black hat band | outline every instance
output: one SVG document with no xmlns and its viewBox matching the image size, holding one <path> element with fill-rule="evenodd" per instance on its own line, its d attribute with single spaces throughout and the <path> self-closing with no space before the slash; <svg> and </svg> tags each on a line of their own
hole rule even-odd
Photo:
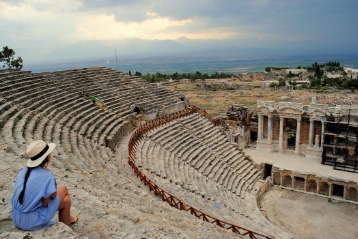
<svg viewBox="0 0 358 239">
<path fill-rule="evenodd" d="M 46 153 L 49 148 L 50 147 L 46 144 L 45 148 L 38 154 L 36 156 L 29 158 L 33 161 L 36 160 L 41 157 Z"/>
</svg>

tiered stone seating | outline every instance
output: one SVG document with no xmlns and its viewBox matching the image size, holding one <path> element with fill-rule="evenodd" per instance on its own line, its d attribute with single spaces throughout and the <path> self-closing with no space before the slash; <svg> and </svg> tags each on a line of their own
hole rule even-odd
<svg viewBox="0 0 358 239">
<path fill-rule="evenodd" d="M 261 173 L 255 169 L 250 159 L 228 142 L 218 128 L 214 128 L 211 122 L 198 114 L 193 114 L 183 119 L 177 120 L 161 127 L 150 133 L 142 140 L 137 148 L 137 165 L 141 167 L 146 175 L 150 175 L 159 186 L 175 195 L 180 190 L 178 197 L 199 209 L 203 209 L 207 213 L 226 221 L 237 222 L 246 227 L 261 233 L 272 235 L 279 235 L 283 232 L 270 224 L 262 215 L 257 208 L 255 194 L 252 190 L 257 182 L 261 177 Z"/>
<path fill-rule="evenodd" d="M 132 114 L 131 105 L 136 104 L 143 104 L 147 101 L 153 102 L 168 101 L 168 95 L 163 96 L 160 101 L 155 91 L 162 91 L 157 87 L 151 86 L 147 89 L 139 79 L 126 79 L 124 74 L 105 67 L 98 67 L 34 74 L 30 72 L 12 71 L 0 71 L 0 85 L 2 101 L 0 109 L 0 118 L 3 127 L 2 134 L 6 143 L 14 148 L 18 154 L 23 153 L 21 147 L 36 138 L 45 138 L 65 147 L 65 151 L 79 152 L 71 146 L 70 137 L 73 131 L 105 147 L 107 138 L 114 138 L 118 132 L 124 131 L 129 123 L 129 118 Z M 87 99 L 80 97 L 80 93 L 85 93 L 89 95 L 95 95 L 106 102 L 107 111 L 103 112 L 92 106 L 91 102 Z M 123 91 L 123 87 L 129 89 Z M 11 137 L 7 137 L 10 133 Z"/>
<path fill-rule="evenodd" d="M 148 109 L 159 108 L 166 102 L 165 106 L 180 102 L 174 94 L 163 92 L 162 88 L 144 83 L 138 79 L 125 79 L 125 75 L 110 69 L 101 67 L 35 74 L 28 72 L 11 71 L 11 72 L 0 71 L 0 149 L 3 154 L 3 146 L 7 147 L 7 153 L 16 154 L 16 161 L 7 161 L 1 170 L 13 171 L 13 177 L 24 165 L 24 161 L 20 160 L 29 142 L 35 139 L 41 139 L 54 142 L 58 145 L 53 153 L 55 159 L 51 163 L 50 169 L 58 176 L 58 183 L 69 185 L 74 207 L 80 211 L 80 222 L 75 226 L 81 233 L 102 228 L 103 220 L 107 220 L 106 225 L 111 222 L 122 225 L 125 220 L 137 220 L 139 213 L 128 214 L 120 218 L 114 215 L 113 210 L 123 211 L 128 205 L 133 207 L 133 203 L 122 206 L 121 199 L 128 197 L 130 202 L 144 196 L 137 194 L 138 187 L 133 183 L 135 178 L 131 180 L 123 176 L 124 172 L 119 172 L 119 163 L 124 161 L 117 159 L 127 157 L 120 152 L 115 155 L 111 149 L 106 146 L 108 139 L 128 130 L 131 125 L 133 105 L 148 105 Z M 90 95 L 94 94 L 105 101 L 107 108 L 104 112 L 93 106 L 90 100 L 79 95 L 83 92 Z M 158 162 L 157 176 L 166 178 L 167 171 L 164 163 Z M 7 182 L 6 195 L 6 204 L 13 187 L 13 178 Z M 169 151 L 155 148 L 151 144 L 154 150 L 152 160 Z M 107 198 L 109 191 L 113 194 L 108 204 L 112 203 L 114 207 L 108 209 L 103 202 Z M 157 207 L 149 205 L 157 216 L 163 217 L 160 213 L 155 211 Z M 96 199 L 89 203 L 86 199 L 87 194 Z M 102 183 L 97 187 L 92 187 L 99 179 Z M 106 238 L 99 233 L 95 237 Z M 149 199 L 161 205 L 156 199 Z M 116 195 L 123 195 L 117 200 Z M 190 214 L 187 221 L 192 221 Z M 128 189 L 125 196 L 122 192 Z M 194 178 L 200 178 L 199 174 Z"/>
<path fill-rule="evenodd" d="M 131 105 L 145 105 L 144 109 L 149 111 L 160 106 L 167 106 L 181 102 L 174 94 L 135 78 L 130 78 L 109 68 L 100 67 L 35 74 L 28 72 L 8 72 L 0 71 L 0 102 L 1 144 L 6 144 L 17 155 L 23 155 L 29 142 L 35 139 L 42 139 L 56 143 L 57 147 L 53 153 L 56 159 L 52 162 L 57 170 L 84 175 L 89 175 L 95 172 L 113 172 L 117 174 L 116 164 L 106 164 L 117 159 L 107 144 L 108 140 L 129 129 L 132 114 Z M 190 115 L 184 119 L 171 123 L 149 135 L 146 140 L 141 141 L 137 163 L 166 189 L 174 192 L 180 197 L 204 211 L 209 208 L 212 215 L 228 221 L 238 222 L 255 231 L 273 234 L 267 222 L 252 212 L 255 205 L 250 204 L 251 190 L 260 176 L 246 157 L 232 146 L 224 141 L 224 136 L 207 121 L 202 119 L 199 115 Z M 106 102 L 107 110 L 103 112 L 92 105 L 91 101 L 79 95 L 84 92 L 95 95 Z M 82 180 L 87 180 L 85 176 Z"/>
<path fill-rule="evenodd" d="M 169 157 L 171 166 L 175 172 L 173 179 L 165 180 L 161 178 L 161 174 L 158 175 L 154 168 L 148 168 L 148 170 L 144 169 L 147 175 L 153 174 L 154 180 L 158 183 L 166 190 L 170 192 L 199 209 L 224 220 L 229 221 L 237 221 L 253 230 L 261 231 L 259 227 L 252 225 L 254 218 L 250 218 L 247 214 L 240 212 L 240 209 L 244 211 L 249 209 L 244 207 L 235 199 L 233 195 L 222 189 L 219 185 L 214 182 L 211 182 L 188 164 L 183 162 L 178 159 L 174 159 L 174 157 Z M 178 183 L 171 184 L 170 181 L 174 181 Z M 156 159 L 153 156 L 151 163 Z M 142 147 L 147 147 L 144 142 Z M 232 205 L 231 208 L 226 205 L 228 204 Z M 154 153 L 149 151 L 148 155 Z M 169 172 L 169 167 L 167 169 Z"/>
</svg>

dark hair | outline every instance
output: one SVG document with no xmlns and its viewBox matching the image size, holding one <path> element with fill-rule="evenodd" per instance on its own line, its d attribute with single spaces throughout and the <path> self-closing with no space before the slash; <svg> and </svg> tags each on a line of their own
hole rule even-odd
<svg viewBox="0 0 358 239">
<path fill-rule="evenodd" d="M 27 182 L 31 172 L 33 168 L 28 167 L 25 175 L 23 188 L 18 198 L 19 203 L 22 204 L 23 204 L 24 196 L 25 191 Z M 48 157 L 50 156 L 47 156 L 45 160 L 38 166 L 37 167 L 41 166 L 41 167 L 45 165 L 48 161 Z"/>
</svg>

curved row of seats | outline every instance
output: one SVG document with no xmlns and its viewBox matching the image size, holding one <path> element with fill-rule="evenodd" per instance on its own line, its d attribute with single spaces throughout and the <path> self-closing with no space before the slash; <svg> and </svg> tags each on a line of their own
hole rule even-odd
<svg viewBox="0 0 358 239">
<path fill-rule="evenodd" d="M 77 99 L 78 89 L 85 89 L 86 93 L 92 91 L 103 99 L 107 97 L 104 92 L 110 92 L 107 87 L 105 90 L 97 86 L 103 84 L 100 77 L 105 77 L 107 81 L 112 82 L 109 88 L 115 88 L 114 81 L 118 86 L 120 90 L 122 84 L 131 89 L 135 89 L 139 83 L 132 79 L 128 82 L 123 80 L 123 74 L 114 71 L 106 68 L 92 68 L 88 69 L 72 70 L 52 73 L 32 74 L 28 72 L 11 71 L 9 72 L 1 71 L 1 96 L 6 99 L 2 108 L 2 122 L 6 122 L 6 136 L 9 131 L 17 132 L 14 138 L 16 139 L 15 144 L 21 145 L 25 142 L 18 133 L 22 131 L 24 136 L 28 131 L 24 130 L 26 123 L 34 123 L 29 117 L 36 117 L 38 113 L 45 117 L 54 119 L 51 123 L 55 125 L 59 118 L 61 118 L 60 125 L 70 117 L 64 117 L 64 112 L 68 113 L 72 110 L 72 115 L 76 115 L 76 117 L 86 119 L 86 126 L 80 125 L 80 133 L 84 134 L 86 131 L 86 136 L 91 136 L 91 140 L 98 141 L 103 145 L 104 135 L 94 136 L 103 131 L 109 135 L 112 128 L 116 133 L 116 131 L 123 120 L 123 118 L 131 114 L 129 104 L 134 102 L 117 99 L 118 107 L 114 104 L 112 109 L 110 99 L 106 100 L 107 106 L 113 112 L 110 118 L 108 116 L 105 121 L 107 123 L 111 122 L 111 127 L 104 127 L 101 119 L 102 115 L 95 111 L 87 104 L 78 104 Z M 127 99 L 131 97 L 137 99 L 137 95 L 145 94 L 148 98 L 148 93 L 144 92 L 127 92 L 123 98 Z M 37 132 L 37 137 L 41 137 L 43 130 L 32 130 L 33 133 Z M 42 129 L 47 120 L 42 118 L 40 124 Z M 72 127 L 75 121 L 73 116 L 68 127 Z M 15 123 L 19 119 L 16 130 L 13 130 Z M 56 119 L 56 111 L 61 113 Z M 93 78 L 91 82 L 84 84 L 88 80 Z M 33 134 L 27 134 L 27 138 Z M 19 112 L 18 108 L 23 108 Z M 78 121 L 77 121 L 76 126 L 79 126 Z M 34 112 L 25 112 L 29 110 Z M 122 78 L 118 78 L 119 74 Z"/>
<path fill-rule="evenodd" d="M 12 148 L 17 155 L 24 155 L 26 144 L 35 139 L 43 139 L 54 142 L 59 146 L 58 150 L 64 159 L 69 158 L 81 157 L 92 162 L 102 162 L 97 158 L 108 158 L 112 157 L 110 150 L 106 146 L 106 138 L 112 138 L 127 127 L 132 114 L 131 105 L 136 104 L 144 104 L 148 101 L 160 108 L 162 102 L 170 102 L 174 104 L 180 102 L 176 96 L 168 91 L 162 94 L 162 88 L 150 85 L 149 87 L 137 78 L 126 77 L 123 73 L 104 67 L 97 67 L 54 72 L 36 73 L 16 71 L 0 71 L 0 96 L 1 104 L 0 109 L 1 135 L 7 146 Z M 103 112 L 93 105 L 89 98 L 84 98 L 83 93 L 96 96 L 105 102 L 107 110 Z M 103 151 L 103 155 L 97 153 Z"/>
<path fill-rule="evenodd" d="M 160 187 L 176 196 L 182 200 L 199 209 L 222 220 L 237 223 L 251 230 L 265 234 L 282 236 L 284 233 L 271 224 L 259 211 L 256 204 L 255 183 L 261 179 L 261 173 L 254 166 L 251 160 L 234 146 L 229 143 L 218 127 L 213 127 L 212 123 L 206 118 L 196 113 L 180 119 L 173 121 L 147 134 L 137 147 L 136 163 L 146 175 L 151 177 Z"/>
<path fill-rule="evenodd" d="M 250 160 L 232 145 L 228 143 L 224 135 L 218 129 L 212 126 L 210 121 L 204 120 L 197 115 L 192 115 L 186 119 L 180 124 L 176 124 L 173 128 L 167 127 L 162 130 L 159 135 L 153 135 L 153 140 L 161 143 L 161 146 L 174 153 L 177 157 L 182 158 L 193 167 L 205 176 L 215 181 L 229 190 L 234 192 L 240 189 L 243 195 L 237 194 L 243 198 L 245 191 L 251 190 L 254 184 L 260 177 L 260 173 L 254 167 Z M 237 186 L 241 183 L 238 181 L 245 182 L 247 190 L 242 190 Z M 238 177 L 233 177 L 235 175 Z"/>
<path fill-rule="evenodd" d="M 126 80 L 123 74 L 106 68 L 90 68 L 85 69 L 35 74 L 24 72 L 20 74 L 16 71 L 6 73 L 2 71 L 0 84 L 1 94 L 0 118 L 2 128 L 1 133 L 2 139 L 13 152 L 19 155 L 23 155 L 29 142 L 35 139 L 43 139 L 47 141 L 55 142 L 58 146 L 54 156 L 60 158 L 53 163 L 64 167 L 69 171 L 87 173 L 100 170 L 107 170 L 106 162 L 114 157 L 113 153 L 108 147 L 104 147 L 106 138 L 114 135 L 125 127 L 132 113 L 130 106 L 134 103 L 141 103 L 136 94 L 144 94 L 145 89 L 138 88 L 139 80 Z M 84 92 L 95 95 L 106 102 L 108 111 L 103 112 L 92 106 L 91 101 L 78 95 Z M 104 77 L 111 84 L 106 87 L 102 87 Z M 121 86 L 125 86 L 131 91 L 120 92 Z M 151 101 L 159 101 L 156 95 Z M 165 95 L 161 100 L 166 102 Z"/>
</svg>

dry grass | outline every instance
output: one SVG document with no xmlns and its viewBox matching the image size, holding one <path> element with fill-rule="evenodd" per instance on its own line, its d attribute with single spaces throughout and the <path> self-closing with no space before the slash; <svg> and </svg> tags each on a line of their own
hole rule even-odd
<svg viewBox="0 0 358 239">
<path fill-rule="evenodd" d="M 273 91 L 268 88 L 261 88 L 262 83 L 252 82 L 248 83 L 241 83 L 252 86 L 250 90 L 215 90 L 217 91 L 209 90 L 198 90 L 195 83 L 180 83 L 176 85 L 168 85 L 167 87 L 168 89 L 180 92 L 188 97 L 191 104 L 206 110 L 215 117 L 225 117 L 227 109 L 233 104 L 241 104 L 251 108 L 255 107 L 258 100 L 267 101 L 273 101 L 278 102 L 281 96 L 287 96 L 288 92 L 282 91 Z"/>
<path fill-rule="evenodd" d="M 239 104 L 244 105 L 250 108 L 255 108 L 258 100 L 265 101 L 272 101 L 276 102 L 285 101 L 290 101 L 299 102 L 303 104 L 309 104 L 311 100 L 309 97 L 315 96 L 317 98 L 316 103 L 329 104 L 336 103 L 345 104 L 344 100 L 348 98 L 352 99 L 352 101 L 358 103 L 358 99 L 357 95 L 349 91 L 343 91 L 333 90 L 327 91 L 307 90 L 309 89 L 301 90 L 272 90 L 268 87 L 262 87 L 263 83 L 259 81 L 245 82 L 233 79 L 219 79 L 217 80 L 206 80 L 211 83 L 224 82 L 230 82 L 245 86 L 246 90 L 210 90 L 196 89 L 196 83 L 182 83 L 167 85 L 166 88 L 175 91 L 180 92 L 186 96 L 191 104 L 206 110 L 214 117 L 226 117 L 226 110 L 233 104 Z"/>
</svg>

